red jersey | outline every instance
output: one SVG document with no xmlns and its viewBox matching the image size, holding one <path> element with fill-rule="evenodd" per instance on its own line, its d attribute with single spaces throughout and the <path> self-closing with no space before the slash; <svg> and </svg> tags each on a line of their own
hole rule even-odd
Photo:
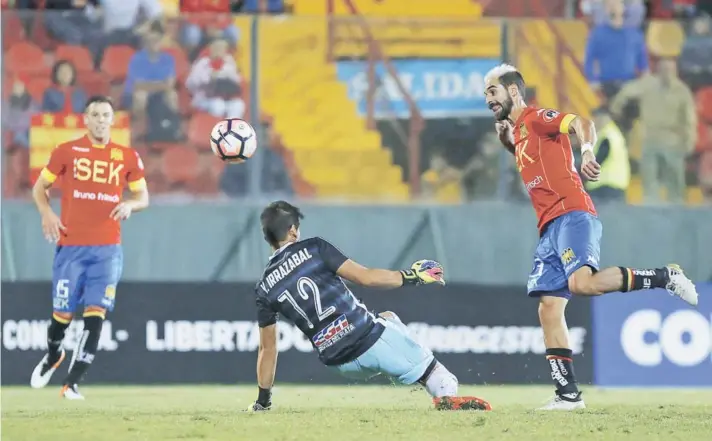
<svg viewBox="0 0 712 441">
<path fill-rule="evenodd" d="M 562 114 L 555 110 L 526 107 L 513 126 L 515 145 L 515 154 L 516 164 L 530 197 L 538 218 L 538 229 L 542 232 L 543 227 L 552 220 L 568 212 L 580 210 L 597 215 L 593 204 L 583 185 L 575 166 L 571 144 L 568 134 L 570 124 L 576 116 L 572 114 Z"/>
<path fill-rule="evenodd" d="M 75 245 L 91 246 L 120 244 L 120 222 L 110 218 L 110 213 L 121 200 L 125 186 L 134 192 L 146 187 L 143 164 L 136 150 L 110 142 L 106 145 L 93 145 L 88 136 L 76 140 L 58 145 L 52 152 L 48 165 L 42 170 L 41 175 L 50 182 L 54 182 L 61 176 L 59 183 L 62 192 L 61 207 L 61 220 L 67 231 L 61 234 L 59 245 Z"/>
</svg>

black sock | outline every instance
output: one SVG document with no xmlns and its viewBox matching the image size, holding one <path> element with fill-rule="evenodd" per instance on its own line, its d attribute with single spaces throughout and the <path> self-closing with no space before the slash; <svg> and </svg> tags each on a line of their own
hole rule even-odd
<svg viewBox="0 0 712 441">
<path fill-rule="evenodd" d="M 84 329 L 74 354 L 76 358 L 63 384 L 71 386 L 80 382 L 93 360 L 97 351 L 101 331 L 103 323 L 103 318 L 94 316 L 84 317 Z"/>
<path fill-rule="evenodd" d="M 56 317 L 53 315 L 47 331 L 47 340 L 49 360 L 48 359 L 50 365 L 54 364 L 60 357 L 60 351 L 64 337 L 65 337 L 66 330 L 71 322 L 69 320 L 65 323 L 58 321 Z"/>
<path fill-rule="evenodd" d="M 667 268 L 649 269 L 635 269 L 623 267 L 619 267 L 623 275 L 623 283 L 622 292 L 626 292 L 645 289 L 660 288 L 665 288 L 669 281 L 669 273 Z"/>
<path fill-rule="evenodd" d="M 572 350 L 563 348 L 546 349 L 546 356 L 550 367 L 552 380 L 554 381 L 557 395 L 566 400 L 571 401 L 579 400 L 580 394 L 576 380 L 573 365 Z"/>
<path fill-rule="evenodd" d="M 438 363 L 437 359 L 433 359 L 433 360 L 426 369 L 423 375 L 419 378 L 417 382 L 423 386 L 425 387 L 426 384 L 429 377 L 435 369 L 436 368 Z"/>
</svg>

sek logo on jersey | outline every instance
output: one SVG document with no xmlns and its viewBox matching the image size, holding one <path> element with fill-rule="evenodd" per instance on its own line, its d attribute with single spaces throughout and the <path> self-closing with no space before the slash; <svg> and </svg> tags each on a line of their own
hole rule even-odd
<svg viewBox="0 0 712 441">
<path fill-rule="evenodd" d="M 333 345 L 354 329 L 354 326 L 349 323 L 348 320 L 344 314 L 343 314 L 335 320 L 315 335 L 314 335 L 312 339 L 319 352 L 323 352 L 327 348 Z"/>
</svg>

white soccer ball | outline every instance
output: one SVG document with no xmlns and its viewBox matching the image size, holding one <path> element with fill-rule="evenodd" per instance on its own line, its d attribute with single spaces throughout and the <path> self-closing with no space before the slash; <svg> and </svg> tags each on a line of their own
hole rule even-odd
<svg viewBox="0 0 712 441">
<path fill-rule="evenodd" d="M 223 161 L 229 163 L 242 163 L 252 157 L 256 150 L 257 146 L 256 132 L 251 125 L 242 119 L 233 118 L 223 120 L 219 122 L 213 127 L 210 137 L 210 142 L 211 148 L 214 154 Z"/>
</svg>

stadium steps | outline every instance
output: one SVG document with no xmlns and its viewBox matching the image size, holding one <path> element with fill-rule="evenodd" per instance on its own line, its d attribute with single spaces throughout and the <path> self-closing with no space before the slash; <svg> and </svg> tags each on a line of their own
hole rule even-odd
<svg viewBox="0 0 712 441">
<path fill-rule="evenodd" d="M 384 20 L 376 18 L 369 18 L 369 32 L 380 44 L 387 56 L 394 58 L 425 57 L 432 58 L 501 58 L 501 26 L 499 22 L 474 18 L 418 19 L 410 18 L 395 20 Z M 368 53 L 368 38 L 360 19 L 354 18 L 335 19 L 334 33 L 335 37 L 334 55 L 339 58 L 364 58 Z"/>
<path fill-rule="evenodd" d="M 527 80 L 528 85 L 536 88 L 538 105 L 545 107 L 553 107 L 590 117 L 591 110 L 599 105 L 600 101 L 589 85 L 583 73 L 570 57 L 564 57 L 560 67 L 557 55 L 559 41 L 546 20 L 530 20 L 511 27 L 519 29 L 522 35 L 512 35 L 517 57 L 518 66 Z M 588 30 L 585 23 L 581 21 L 559 21 L 553 23 L 561 35 L 567 37 L 565 43 L 571 50 L 575 60 L 582 64 L 584 59 L 585 49 Z M 565 78 L 565 90 L 563 95 L 567 97 L 567 102 L 559 102 L 557 91 L 560 84 L 550 79 L 554 76 L 563 74 Z"/>
<path fill-rule="evenodd" d="M 273 128 L 280 136 L 285 146 L 292 151 L 295 162 L 302 175 L 315 189 L 317 195 L 323 197 L 345 197 L 351 199 L 373 199 L 383 197 L 405 201 L 410 194 L 402 178 L 402 170 L 393 163 L 388 149 L 382 147 L 379 131 L 367 129 L 365 119 L 359 116 L 356 105 L 349 97 L 346 85 L 338 80 L 335 65 L 326 60 L 326 24 L 323 20 L 264 18 L 260 24 L 261 57 L 260 62 L 260 102 L 262 111 L 273 118 Z"/>
<path fill-rule="evenodd" d="M 482 6 L 478 3 L 471 0 L 449 0 L 445 1 L 419 0 L 351 0 L 359 13 L 371 17 L 402 17 L 405 10 L 410 17 L 422 17 L 426 18 L 467 16 L 477 18 L 482 16 Z M 327 1 L 294 1 L 293 11 L 294 15 L 323 16 L 329 14 Z M 351 15 L 350 11 L 343 0 L 334 0 L 333 15 Z"/>
</svg>

